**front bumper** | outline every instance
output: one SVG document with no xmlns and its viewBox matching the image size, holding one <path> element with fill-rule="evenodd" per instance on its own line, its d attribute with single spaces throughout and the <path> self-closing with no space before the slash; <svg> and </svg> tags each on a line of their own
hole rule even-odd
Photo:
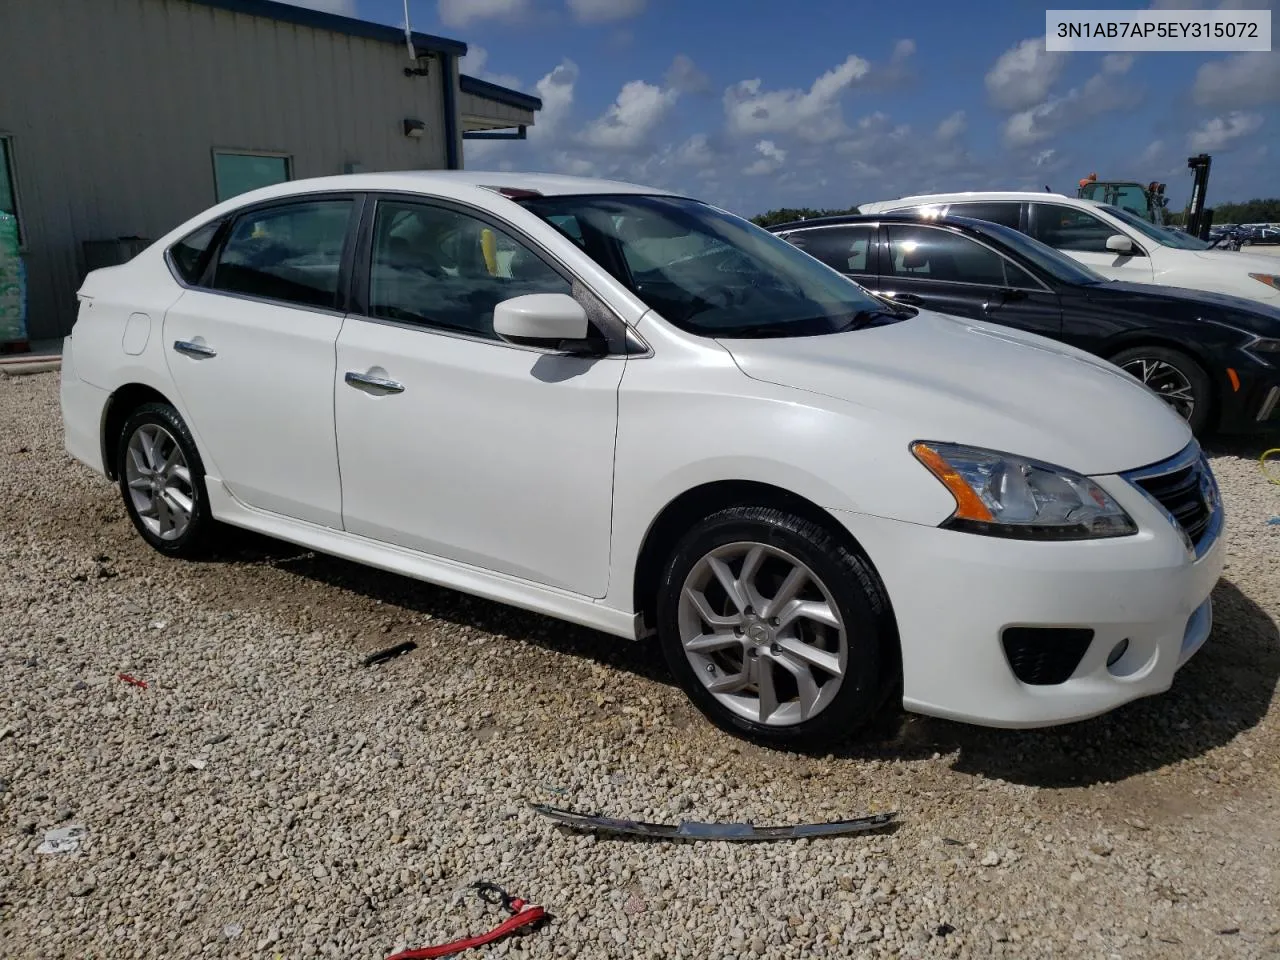
<svg viewBox="0 0 1280 960">
<path fill-rule="evenodd" d="M 1229 383 L 1224 386 L 1221 401 L 1221 412 L 1218 418 L 1218 428 L 1221 432 L 1231 434 L 1249 434 L 1271 431 L 1280 431 L 1280 369 L 1266 368 L 1256 365 L 1257 372 L 1237 370 L 1240 380 L 1240 389 L 1234 390 Z"/>
<path fill-rule="evenodd" d="M 1220 576 L 1225 558 L 1221 503 L 1193 558 L 1167 514 L 1121 476 L 1094 477 L 1129 513 L 1141 530 L 1133 536 L 1094 541 L 1051 543 L 1006 540 L 845 512 L 839 517 L 865 549 L 881 574 L 895 611 L 902 648 L 905 709 L 987 726 L 1037 727 L 1085 719 L 1170 688 L 1175 672 L 1206 642 L 1212 625 L 1211 593 Z M 1066 680 L 1041 685 L 1018 680 L 1002 639 L 1007 627 L 1091 629 L 1092 636 Z M 1108 663 L 1127 639 L 1123 655 Z"/>
</svg>

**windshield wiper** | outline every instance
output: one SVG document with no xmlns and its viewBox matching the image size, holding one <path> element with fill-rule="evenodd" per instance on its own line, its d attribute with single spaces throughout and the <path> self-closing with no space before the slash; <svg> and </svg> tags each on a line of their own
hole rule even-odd
<svg viewBox="0 0 1280 960">
<path fill-rule="evenodd" d="M 901 307 L 892 309 L 874 309 L 862 310 L 855 313 L 842 325 L 835 332 L 848 332 L 878 325 L 885 321 L 893 322 L 897 320 L 908 319 L 917 315 L 919 311 L 910 307 Z"/>
</svg>

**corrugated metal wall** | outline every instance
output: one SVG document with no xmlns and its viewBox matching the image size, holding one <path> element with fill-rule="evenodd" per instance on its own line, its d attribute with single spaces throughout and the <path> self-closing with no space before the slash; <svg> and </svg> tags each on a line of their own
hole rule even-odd
<svg viewBox="0 0 1280 960">
<path fill-rule="evenodd" d="M 72 324 L 82 268 L 81 241 L 137 235 L 153 239 L 215 202 L 212 150 L 225 148 L 291 154 L 294 178 L 342 173 L 349 162 L 371 169 L 443 168 L 446 164 L 441 72 L 435 60 L 427 77 L 406 78 L 404 47 L 230 12 L 177 0 L 0 0 L 0 134 L 12 135 L 29 279 L 28 330 L 31 339 L 65 335 Z M 401 125 L 405 116 L 425 121 L 426 136 L 406 139 Z"/>
<path fill-rule="evenodd" d="M 463 91 L 458 94 L 458 111 L 464 122 L 470 117 L 484 118 L 484 125 L 476 128 L 483 129 L 495 126 L 497 121 L 506 121 L 509 126 L 530 125 L 534 124 L 534 113 L 530 110 L 526 110 Z"/>
</svg>

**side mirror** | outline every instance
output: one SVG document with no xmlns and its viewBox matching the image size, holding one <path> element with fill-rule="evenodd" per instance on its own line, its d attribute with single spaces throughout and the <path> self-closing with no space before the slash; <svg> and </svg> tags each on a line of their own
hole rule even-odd
<svg viewBox="0 0 1280 960">
<path fill-rule="evenodd" d="M 494 307 L 493 324 L 495 333 L 503 339 L 514 344 L 557 350 L 563 349 L 580 353 L 587 344 L 591 328 L 584 308 L 569 295 L 558 294 L 533 294 L 516 297 L 500 302 Z"/>
<path fill-rule="evenodd" d="M 1133 253 L 1134 247 L 1131 239 L 1124 235 L 1117 234 L 1109 237 L 1106 242 L 1106 250 L 1124 255 Z"/>
</svg>

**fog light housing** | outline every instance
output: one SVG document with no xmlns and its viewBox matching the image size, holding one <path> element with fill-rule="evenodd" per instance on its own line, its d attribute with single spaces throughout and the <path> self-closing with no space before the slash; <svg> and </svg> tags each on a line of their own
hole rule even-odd
<svg viewBox="0 0 1280 960">
<path fill-rule="evenodd" d="M 1114 666 L 1125 654 L 1128 650 L 1130 641 L 1127 637 L 1115 645 L 1109 654 L 1106 663 L 1108 668 Z"/>
</svg>

